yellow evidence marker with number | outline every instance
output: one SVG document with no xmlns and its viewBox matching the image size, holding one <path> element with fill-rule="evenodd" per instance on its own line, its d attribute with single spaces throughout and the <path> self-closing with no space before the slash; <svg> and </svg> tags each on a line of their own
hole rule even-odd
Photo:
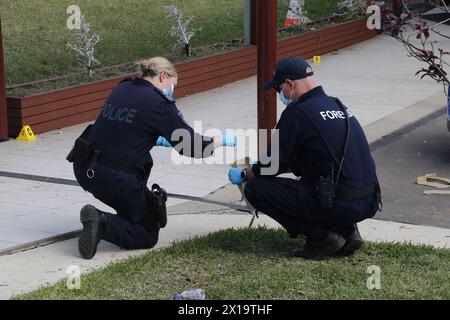
<svg viewBox="0 0 450 320">
<path fill-rule="evenodd" d="M 320 64 L 321 62 L 321 56 L 314 56 L 313 58 L 313 62 L 316 64 Z"/>
<path fill-rule="evenodd" d="M 32 130 L 30 126 L 27 125 L 23 127 L 19 135 L 16 139 L 18 141 L 31 142 L 36 140 L 37 139 Z"/>
</svg>

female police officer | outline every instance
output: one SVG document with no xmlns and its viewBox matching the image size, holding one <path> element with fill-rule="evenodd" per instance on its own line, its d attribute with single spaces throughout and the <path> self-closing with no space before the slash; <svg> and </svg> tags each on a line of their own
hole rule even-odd
<svg viewBox="0 0 450 320">
<path fill-rule="evenodd" d="M 174 90 L 178 79 L 175 67 L 166 58 L 156 57 L 140 63 L 142 73 L 141 77 L 124 80 L 114 89 L 105 103 L 94 125 L 89 127 L 76 142 L 68 160 L 74 163 L 74 173 L 79 184 L 96 198 L 117 211 L 117 214 L 103 212 L 90 205 L 81 208 L 80 217 L 83 227 L 78 243 L 79 252 L 83 258 L 90 259 L 95 255 L 98 243 L 102 239 L 126 249 L 138 249 L 151 248 L 158 242 L 159 228 L 165 226 L 167 217 L 164 212 L 158 216 L 155 212 L 151 193 L 146 186 L 153 162 L 149 152 L 154 145 L 173 146 L 181 155 L 198 158 L 210 157 L 217 146 L 236 146 L 236 137 L 232 135 L 224 135 L 212 138 L 199 135 L 186 123 L 172 99 Z"/>
</svg>

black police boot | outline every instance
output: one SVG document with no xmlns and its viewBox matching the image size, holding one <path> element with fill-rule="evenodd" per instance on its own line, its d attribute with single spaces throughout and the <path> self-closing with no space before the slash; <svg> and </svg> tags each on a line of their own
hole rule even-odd
<svg viewBox="0 0 450 320">
<path fill-rule="evenodd" d="M 355 224 L 345 229 L 341 232 L 346 241 L 345 245 L 342 248 L 338 253 L 339 255 L 344 256 L 348 256 L 352 255 L 355 251 L 361 248 L 363 244 L 363 240 L 359 232 L 358 228 L 356 224 Z"/>
<path fill-rule="evenodd" d="M 80 255 L 85 259 L 89 259 L 93 258 L 96 253 L 98 244 L 102 238 L 104 232 L 104 228 L 106 224 L 106 218 L 103 214 L 99 213 L 95 207 L 91 205 L 86 205 L 81 209 L 80 214 L 80 220 L 83 225 L 83 229 L 78 241 L 78 247 Z"/>
<path fill-rule="evenodd" d="M 326 233 L 325 237 L 319 240 L 311 238 L 312 237 L 307 238 L 305 245 L 301 248 L 296 249 L 293 251 L 293 255 L 304 259 L 314 260 L 318 260 L 335 254 L 344 246 L 346 242 L 344 238 L 339 234 L 333 231 L 330 231 Z"/>
</svg>

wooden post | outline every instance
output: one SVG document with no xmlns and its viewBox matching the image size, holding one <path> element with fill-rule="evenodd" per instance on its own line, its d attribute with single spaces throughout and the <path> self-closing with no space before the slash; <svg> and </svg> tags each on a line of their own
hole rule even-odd
<svg viewBox="0 0 450 320">
<path fill-rule="evenodd" d="M 277 0 L 259 0 L 257 3 L 257 26 L 258 24 L 257 33 L 258 40 L 257 43 L 257 67 L 258 71 L 257 80 L 258 129 L 273 129 L 276 123 L 276 95 L 274 90 L 268 90 L 264 89 L 264 84 L 272 80 L 277 60 Z M 268 143 L 270 143 L 270 131 L 268 131 Z M 260 154 L 266 151 L 259 149 Z M 258 145 L 261 146 L 261 140 Z"/>
<path fill-rule="evenodd" d="M 3 43 L 2 32 L 1 17 L 0 20 L 0 141 L 7 141 L 9 137 L 8 126 L 7 102 L 6 95 L 6 87 L 5 70 L 4 66 Z"/>
<path fill-rule="evenodd" d="M 402 0 L 394 0 L 394 12 L 395 16 L 400 17 L 403 11 L 403 4 Z"/>
</svg>

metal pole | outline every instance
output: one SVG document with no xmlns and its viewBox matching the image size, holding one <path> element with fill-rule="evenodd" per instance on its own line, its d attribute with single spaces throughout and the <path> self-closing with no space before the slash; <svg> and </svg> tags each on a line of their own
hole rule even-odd
<svg viewBox="0 0 450 320">
<path fill-rule="evenodd" d="M 2 30 L 1 17 L 0 20 L 0 141 L 7 141 L 9 136 L 8 127 L 7 103 L 6 96 L 6 89 L 5 70 L 4 66 L 3 43 Z"/>
<path fill-rule="evenodd" d="M 274 90 L 268 90 L 264 89 L 264 84 L 268 82 L 272 79 L 277 60 L 277 0 L 259 0 L 257 3 L 257 35 L 258 39 L 257 44 L 257 64 L 258 68 L 257 83 L 258 129 L 266 129 L 270 130 L 275 127 L 276 121 L 276 95 Z M 270 131 L 267 134 L 269 145 L 271 136 Z M 267 152 L 259 147 L 259 154 Z M 261 146 L 261 140 L 258 145 Z"/>
<path fill-rule="evenodd" d="M 252 0 L 244 0 L 244 33 L 245 45 L 250 45 L 252 41 Z"/>
</svg>

